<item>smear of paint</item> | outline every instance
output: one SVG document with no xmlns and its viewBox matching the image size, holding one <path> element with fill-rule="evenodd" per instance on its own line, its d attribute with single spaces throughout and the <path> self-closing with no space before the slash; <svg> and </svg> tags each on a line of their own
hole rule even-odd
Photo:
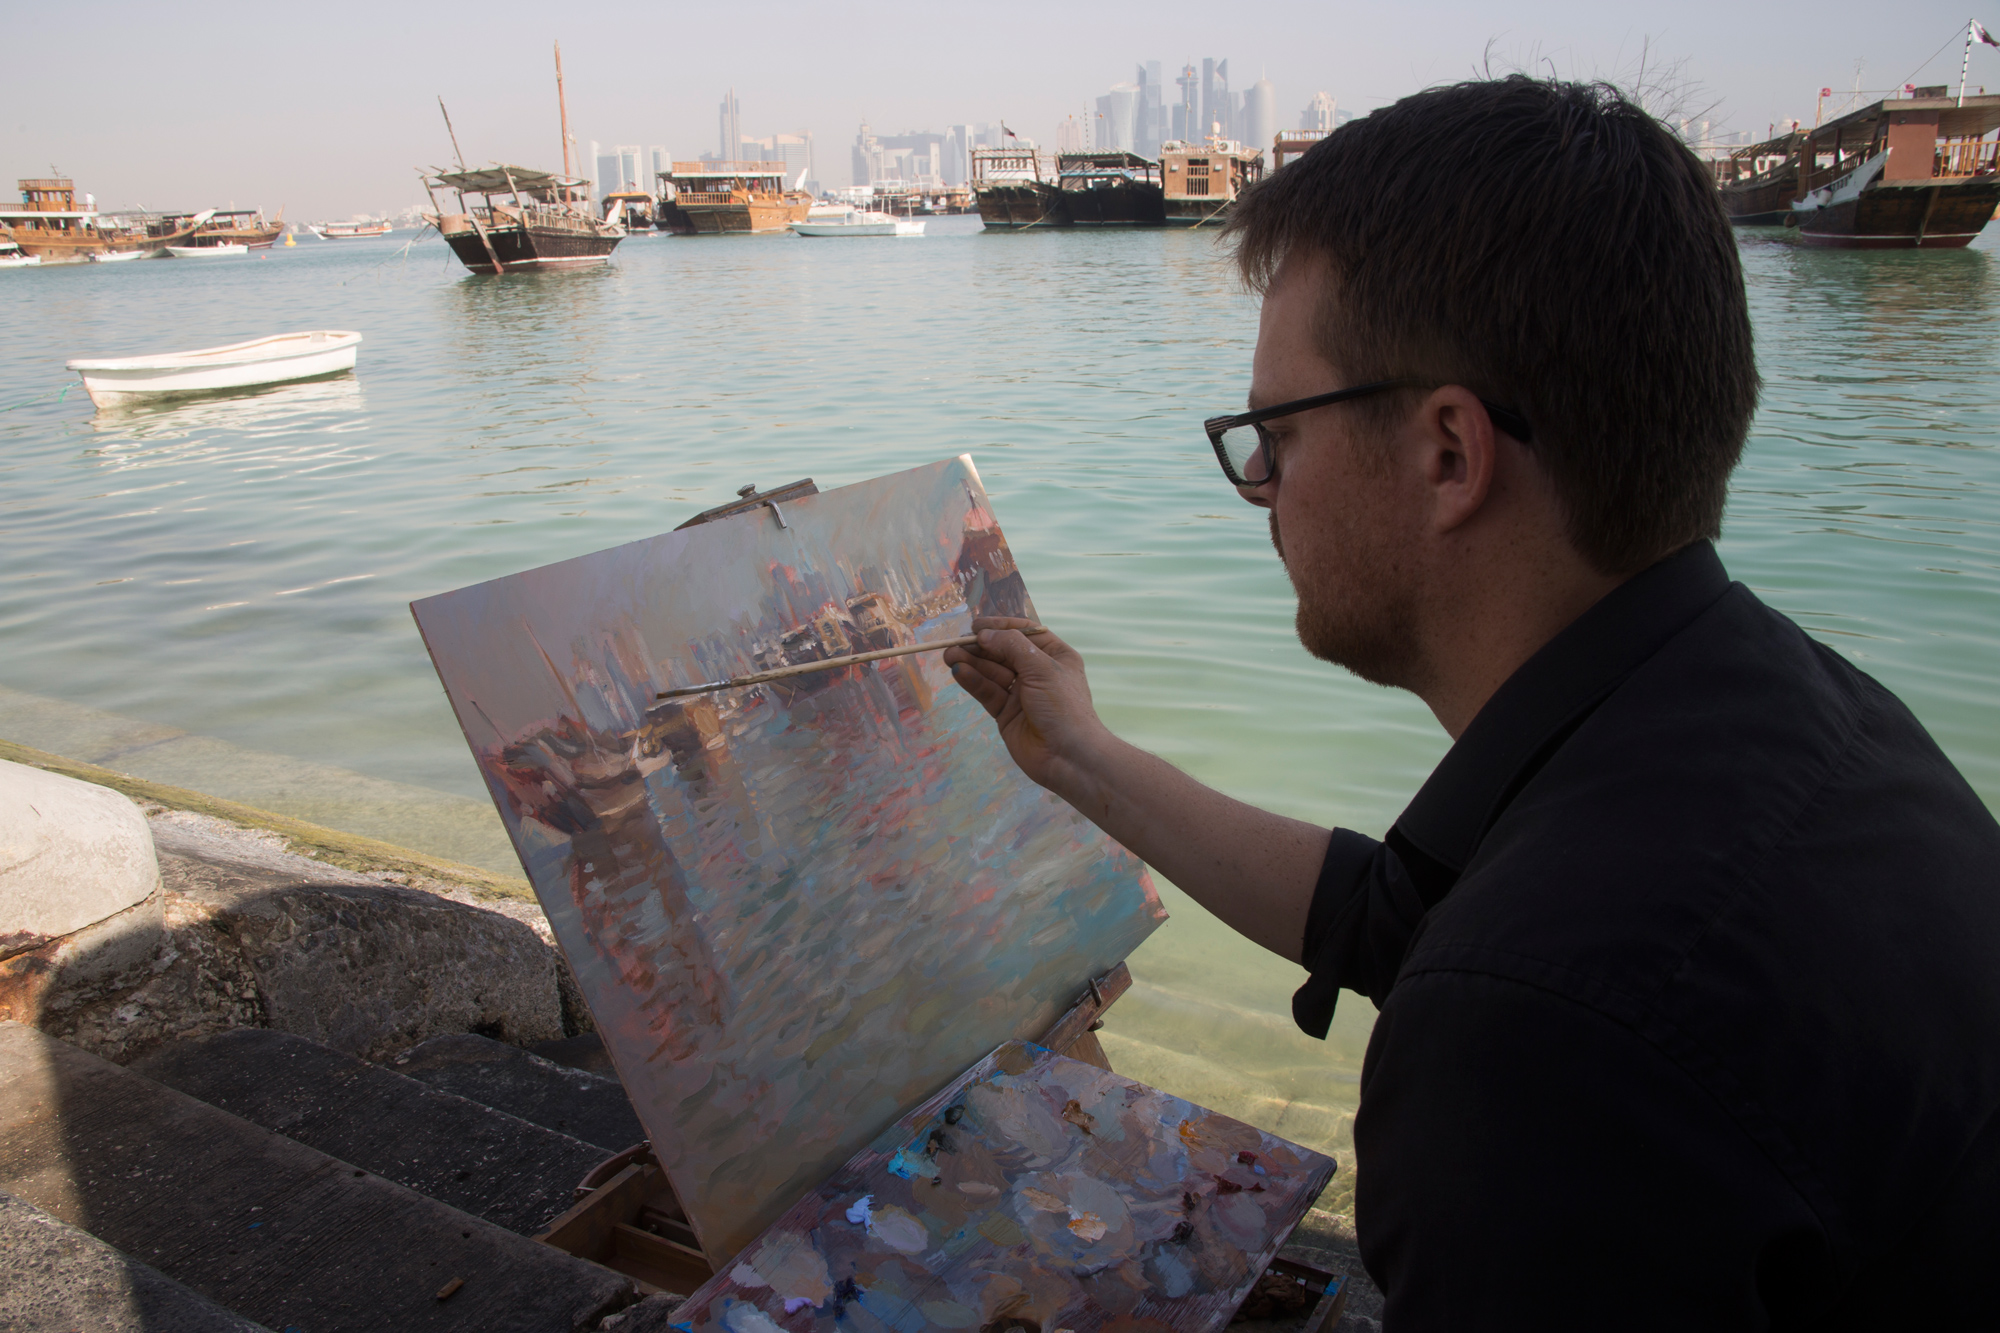
<svg viewBox="0 0 2000 1333">
<path fill-rule="evenodd" d="M 731 1270 L 730 1277 L 737 1285 L 747 1288 L 761 1288 L 770 1284 L 748 1264 L 740 1263 Z"/>
<path fill-rule="evenodd" d="M 957 1187 L 960 1191 L 971 1196 L 983 1198 L 996 1196 L 1000 1191 L 997 1187 L 987 1183 L 975 1181 L 961 1181 Z"/>
<path fill-rule="evenodd" d="M 887 1165 L 887 1169 L 892 1173 L 906 1180 L 919 1177 L 934 1177 L 938 1175 L 939 1169 L 936 1162 L 922 1155 L 913 1155 L 905 1148 L 897 1152 Z"/>
<path fill-rule="evenodd" d="M 788 1297 L 784 1303 L 784 1310 L 787 1315 L 795 1314 L 802 1309 L 815 1303 L 807 1297 Z"/>
<path fill-rule="evenodd" d="M 1095 1242 L 1103 1238 L 1107 1230 L 1105 1223 L 1096 1213 L 1087 1211 L 1073 1214 L 1068 1224 L 1070 1231 L 1087 1242 Z"/>
<path fill-rule="evenodd" d="M 1066 1202 L 1052 1193 L 1033 1187 L 1027 1187 L 1022 1190 L 1022 1196 L 1028 1203 L 1039 1211 L 1053 1213 L 1067 1213 L 1069 1208 Z"/>
<path fill-rule="evenodd" d="M 845 1211 L 845 1218 L 851 1224 L 864 1227 L 870 1227 L 872 1212 L 872 1195 L 864 1195 Z"/>
<path fill-rule="evenodd" d="M 1094 1116 L 1082 1110 L 1079 1100 L 1069 1099 L 1061 1115 L 1063 1120 L 1079 1128 L 1086 1134 L 1091 1134 L 1096 1123 Z"/>
<path fill-rule="evenodd" d="M 903 1209 L 890 1205 L 875 1211 L 869 1226 L 870 1234 L 892 1248 L 907 1254 L 920 1254 L 929 1248 L 929 1233 L 921 1221 Z"/>
<path fill-rule="evenodd" d="M 771 1318 L 755 1305 L 748 1302 L 738 1302 L 731 1305 L 724 1313 L 721 1321 L 728 1333 L 783 1333 L 782 1329 Z"/>
</svg>

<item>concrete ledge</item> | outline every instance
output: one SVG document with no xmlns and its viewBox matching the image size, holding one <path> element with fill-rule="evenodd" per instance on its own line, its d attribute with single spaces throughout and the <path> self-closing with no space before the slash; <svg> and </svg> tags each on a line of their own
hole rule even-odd
<svg viewBox="0 0 2000 1333">
<path fill-rule="evenodd" d="M 19 1333 L 269 1333 L 265 1326 L 246 1320 L 100 1240 L 11 1195 L 0 1192 L 0 1252 L 7 1256 L 0 1268 L 0 1327 Z"/>
</svg>

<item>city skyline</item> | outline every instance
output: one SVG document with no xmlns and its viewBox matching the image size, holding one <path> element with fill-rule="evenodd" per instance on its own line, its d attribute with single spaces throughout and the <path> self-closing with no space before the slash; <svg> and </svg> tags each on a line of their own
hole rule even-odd
<svg viewBox="0 0 2000 1333">
<path fill-rule="evenodd" d="M 1957 81 L 1963 13 L 1923 2 L 1888 20 L 1850 0 L 1839 0 L 1804 32 L 1780 15 L 1729 10 L 1711 1 L 1618 15 L 1571 0 L 1483 9 L 1450 3 L 1391 13 L 1267 3 L 1220 20 L 1206 7 L 1170 0 L 1144 9 L 1075 11 L 1034 3 L 969 44 L 963 27 L 901 2 L 832 14 L 806 4 L 767 4 L 754 59 L 724 15 L 673 15 L 621 3 L 563 19 L 497 0 L 490 23 L 468 26 L 363 0 L 336 22 L 278 13 L 248 25 L 170 24 L 134 4 L 113 0 L 95 15 L 87 56 L 53 10 L 19 15 L 9 33 L 18 51 L 77 49 L 77 61 L 30 61 L 9 82 L 15 95 L 0 128 L 0 185 L 59 170 L 108 209 L 257 206 L 298 219 L 397 209 L 422 200 L 415 168 L 452 165 L 452 147 L 435 107 L 444 97 L 469 165 L 499 160 L 558 169 L 562 160 L 550 42 L 562 39 L 576 173 L 596 178 L 588 148 L 643 145 L 683 160 L 719 150 L 718 103 L 738 99 L 741 140 L 811 137 L 813 175 L 826 189 L 839 185 L 859 126 L 889 138 L 999 122 L 1051 151 L 1096 119 L 1098 97 L 1157 63 L 1159 104 L 1171 118 L 1186 61 L 1228 60 L 1236 97 L 1267 78 L 1275 91 L 1275 129 L 1299 127 L 1317 93 L 1327 93 L 1345 120 L 1427 86 L 1509 69 L 1647 83 L 1656 112 L 1755 137 L 1792 116 L 1811 121 L 1820 87 L 1873 89 Z M 2000 52 L 1974 52 L 1970 83 L 2000 85 Z M 701 51 L 668 67 L 636 52 Z"/>
</svg>

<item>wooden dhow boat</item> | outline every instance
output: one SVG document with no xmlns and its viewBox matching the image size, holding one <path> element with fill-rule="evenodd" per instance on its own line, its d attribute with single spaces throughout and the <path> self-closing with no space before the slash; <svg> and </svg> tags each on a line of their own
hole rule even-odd
<svg viewBox="0 0 2000 1333">
<path fill-rule="evenodd" d="M 155 254 L 170 244 L 182 244 L 214 215 L 214 209 L 175 221 L 171 226 L 154 227 L 144 218 L 132 219 L 100 214 L 88 196 L 79 208 L 72 179 L 55 177 L 19 180 L 22 202 L 19 208 L 0 208 L 0 239 L 14 243 L 24 255 L 49 263 L 82 262 L 96 256 L 132 252 Z"/>
<path fill-rule="evenodd" d="M 252 250 L 271 248 L 283 231 L 283 211 L 281 207 L 275 221 L 266 221 L 260 210 L 210 210 L 205 221 L 180 244 L 185 246 L 240 245 Z M 162 215 L 149 225 L 163 235 L 177 230 L 189 220 L 189 215 Z"/>
<path fill-rule="evenodd" d="M 1167 222 L 1160 164 L 1130 152 L 1120 152 L 1061 154 L 1057 160 L 1057 185 L 1069 223 L 1075 226 L 1162 226 Z"/>
<path fill-rule="evenodd" d="M 745 160 L 737 161 L 676 161 L 672 165 L 673 198 L 663 217 L 669 229 L 681 234 L 775 233 L 807 218 L 813 198 L 800 188 L 787 188 L 785 162 L 778 160 Z"/>
<path fill-rule="evenodd" d="M 1714 163 L 1718 189 L 1729 220 L 1734 226 L 1781 226 L 1789 223 L 1793 201 L 1798 197 L 1800 154 L 1807 136 L 1804 132 L 1791 131 L 1766 141 L 1740 148 Z"/>
<path fill-rule="evenodd" d="M 1044 160 L 1033 148 L 991 148 L 972 151 L 972 190 L 983 225 L 986 229 L 1019 231 L 1037 227 L 1059 227 L 1069 224 L 1063 196 L 1055 184 L 1043 178 Z"/>
<path fill-rule="evenodd" d="M 353 331 L 316 330 L 276 335 L 240 343 L 185 352 L 118 358 L 73 359 L 65 365 L 80 374 L 92 402 L 103 408 L 141 398 L 220 391 L 298 381 L 353 370 L 362 335 Z"/>
<path fill-rule="evenodd" d="M 574 268 L 603 264 L 627 233 L 623 225 L 597 217 L 588 206 L 588 181 L 508 164 L 497 164 L 486 168 L 437 173 L 424 179 L 437 211 L 426 218 L 438 230 L 467 269 L 476 275 Z M 459 200 L 456 212 L 438 203 L 437 188 L 455 191 Z M 467 195 L 477 196 L 480 202 L 468 204 Z"/>
<path fill-rule="evenodd" d="M 1233 140 L 1212 137 L 1202 142 L 1168 141 L 1161 148 L 1166 225 L 1196 227 L 1221 224 L 1241 191 L 1264 176 L 1263 151 L 1245 146 Z"/>
<path fill-rule="evenodd" d="M 1799 194 L 1790 207 L 1802 244 L 1841 248 L 1959 248 L 1970 244 L 2000 207 L 2000 142 L 1987 137 L 2000 127 L 2000 95 L 1952 97 L 1940 86 L 1914 89 L 1914 95 L 1877 101 L 1804 133 L 1800 156 Z"/>
<path fill-rule="evenodd" d="M 555 67 L 564 154 L 563 175 L 499 163 L 467 171 L 447 112 L 444 120 L 460 164 L 456 173 L 434 168 L 423 179 L 436 212 L 427 216 L 471 273 L 491 275 L 593 266 L 604 263 L 628 232 L 611 217 L 616 205 L 601 218 L 591 211 L 587 182 L 571 174 L 571 149 L 559 43 L 555 47 Z M 456 191 L 459 211 L 447 212 L 437 198 L 436 188 Z M 468 205 L 466 195 L 478 195 L 484 203 Z M 505 193 L 511 202 L 503 204 L 495 196 Z"/>
<path fill-rule="evenodd" d="M 393 229 L 387 221 L 367 223 L 330 223 L 311 228 L 321 239 L 331 240 L 376 238 L 389 235 Z"/>
</svg>

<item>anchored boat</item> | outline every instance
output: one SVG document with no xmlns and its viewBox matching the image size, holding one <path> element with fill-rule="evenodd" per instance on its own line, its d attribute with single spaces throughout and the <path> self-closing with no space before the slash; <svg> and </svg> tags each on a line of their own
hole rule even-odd
<svg viewBox="0 0 2000 1333">
<path fill-rule="evenodd" d="M 813 199 L 803 189 L 786 187 L 786 169 L 784 161 L 675 161 L 672 166 L 673 199 L 664 216 L 668 229 L 684 235 L 782 231 L 807 218 Z"/>
<path fill-rule="evenodd" d="M 471 273 L 488 274 L 572 268 L 603 264 L 627 233 L 623 226 L 597 217 L 588 206 L 588 181 L 508 164 L 496 164 L 491 167 L 440 173 L 424 178 L 437 212 L 427 216 Z M 459 209 L 450 212 L 438 202 L 437 188 L 456 191 Z M 467 195 L 478 196 L 480 202 L 468 204 Z"/>
<path fill-rule="evenodd" d="M 1170 141 L 1161 146 L 1166 223 L 1171 226 L 1197 227 L 1211 224 L 1220 225 L 1239 194 L 1265 174 L 1262 150 L 1246 147 L 1233 140 L 1211 138 L 1201 143 Z"/>
<path fill-rule="evenodd" d="M 311 228 L 321 239 L 329 240 L 374 238 L 389 235 L 392 229 L 388 221 L 373 223 L 331 223 Z"/>
<path fill-rule="evenodd" d="M 1121 152 L 1062 154 L 1057 158 L 1058 186 L 1069 222 L 1076 226 L 1161 226 L 1167 222 L 1160 164 L 1132 153 Z"/>
<path fill-rule="evenodd" d="M 790 224 L 791 231 L 802 237 L 914 237 L 923 235 L 926 224 L 922 221 L 899 218 L 892 214 L 877 210 L 862 210 L 846 206 L 833 207 L 815 206 L 805 220 Z"/>
<path fill-rule="evenodd" d="M 1767 141 L 1734 150 L 1728 157 L 1715 163 L 1718 190 L 1731 223 L 1737 226 L 1775 226 L 1789 224 L 1792 202 L 1798 195 L 1800 153 L 1807 136 L 1795 130 Z"/>
<path fill-rule="evenodd" d="M 67 178 L 37 178 L 18 181 L 22 197 L 20 208 L 0 209 L 0 240 L 12 241 L 25 255 L 50 263 L 79 262 L 98 256 L 125 253 L 156 253 L 169 244 L 181 244 L 214 216 L 214 210 L 167 222 L 159 218 L 101 215 L 88 194 L 79 208 L 73 181 Z"/>
<path fill-rule="evenodd" d="M 209 392 L 290 382 L 352 370 L 363 335 L 352 331 L 318 330 L 283 334 L 230 345 L 186 352 L 119 358 L 70 360 L 66 368 L 79 372 L 92 401 L 100 408 L 152 396 Z"/>
<path fill-rule="evenodd" d="M 1914 96 L 1881 100 L 1804 133 L 1800 157 L 1800 193 L 1790 206 L 1802 243 L 1839 248 L 1959 248 L 1972 242 L 2000 206 L 1999 142 L 1984 138 L 2000 126 L 2000 96 L 1949 97 L 1942 86 L 1916 89 Z"/>
<path fill-rule="evenodd" d="M 972 189 L 984 228 L 996 230 L 1025 230 L 1037 226 L 1056 227 L 1067 225 L 1068 217 L 1062 196 L 1056 185 L 1043 179 L 1043 159 L 1035 150 L 1023 148 L 974 149 L 972 153 Z"/>
</svg>

